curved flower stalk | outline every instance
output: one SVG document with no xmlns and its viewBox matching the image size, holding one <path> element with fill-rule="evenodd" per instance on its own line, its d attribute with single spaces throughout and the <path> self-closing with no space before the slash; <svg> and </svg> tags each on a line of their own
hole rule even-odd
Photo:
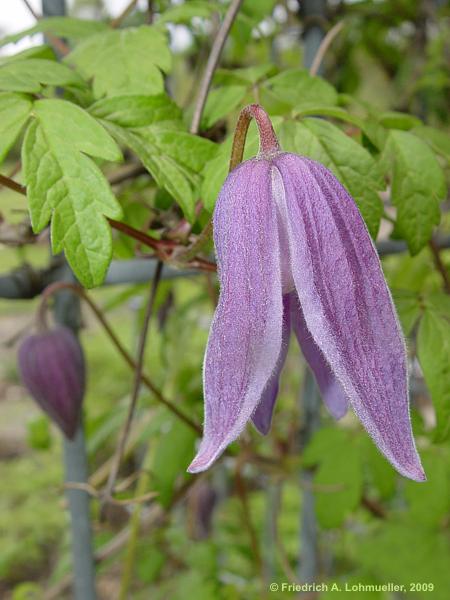
<svg viewBox="0 0 450 600">
<path fill-rule="evenodd" d="M 250 418 L 261 433 L 268 433 L 278 389 L 278 380 L 285 360 L 291 329 L 295 335 L 319 385 L 325 403 L 334 418 L 342 417 L 350 404 L 378 447 L 399 473 L 414 480 L 424 481 L 425 477 L 415 445 L 410 422 L 405 343 L 375 247 L 353 199 L 328 169 L 313 160 L 280 150 L 268 116 L 257 104 L 244 109 L 235 139 L 242 140 L 251 117 L 256 119 L 260 133 L 260 151 L 257 157 L 241 164 L 230 173 L 219 194 L 214 215 L 214 236 L 221 289 L 219 301 L 211 327 L 204 364 L 205 423 L 203 441 L 188 471 L 197 472 L 207 469 L 240 433 Z"/>
</svg>

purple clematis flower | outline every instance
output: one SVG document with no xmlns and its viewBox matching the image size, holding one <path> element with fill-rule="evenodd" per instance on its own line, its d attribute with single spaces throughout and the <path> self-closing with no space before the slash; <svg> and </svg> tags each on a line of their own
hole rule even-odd
<svg viewBox="0 0 450 600">
<path fill-rule="evenodd" d="M 259 156 L 241 164 L 229 174 L 219 195 L 214 214 L 214 236 L 221 289 L 219 301 L 211 327 L 204 363 L 205 418 L 203 439 L 189 472 L 206 470 L 242 431 L 250 418 L 261 433 L 268 433 L 278 389 L 278 381 L 285 359 L 292 329 L 314 374 L 326 405 L 335 418 L 343 417 L 349 403 L 378 447 L 399 473 L 416 481 L 425 481 L 425 475 L 415 446 L 410 422 L 405 343 L 375 247 L 353 199 L 328 169 L 313 160 L 280 150 L 268 116 L 257 104 L 243 110 L 246 120 L 255 117 L 260 131 L 261 143 Z"/>
</svg>

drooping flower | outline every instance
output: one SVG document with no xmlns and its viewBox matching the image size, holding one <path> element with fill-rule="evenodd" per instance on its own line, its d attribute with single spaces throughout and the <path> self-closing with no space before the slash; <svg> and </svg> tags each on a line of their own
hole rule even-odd
<svg viewBox="0 0 450 600">
<path fill-rule="evenodd" d="M 85 364 L 82 349 L 78 340 L 70 329 L 63 327 L 59 327 L 43 331 L 25 338 L 19 349 L 18 356 L 18 365 L 22 380 L 31 395 L 38 404 L 59 427 L 69 439 L 73 438 L 79 425 L 82 404 L 85 388 Z"/>
<path fill-rule="evenodd" d="M 405 343 L 377 253 L 354 200 L 328 169 L 309 158 L 281 151 L 268 116 L 259 105 L 250 105 L 240 115 L 246 121 L 245 132 L 251 117 L 256 119 L 260 133 L 260 151 L 258 156 L 241 164 L 231 171 L 220 192 L 214 214 L 214 237 L 221 288 L 219 302 L 212 322 L 204 363 L 205 422 L 203 439 L 189 472 L 206 470 L 242 431 L 250 418 L 261 433 L 268 433 L 290 334 L 293 329 L 304 355 L 314 374 L 326 405 L 335 418 L 343 416 L 350 404 L 380 450 L 401 474 L 414 480 L 423 481 L 425 477 L 415 445 L 410 421 Z"/>
</svg>

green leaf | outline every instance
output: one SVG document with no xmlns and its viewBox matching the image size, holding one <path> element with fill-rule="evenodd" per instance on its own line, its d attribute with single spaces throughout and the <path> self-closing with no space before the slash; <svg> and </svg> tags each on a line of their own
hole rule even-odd
<svg viewBox="0 0 450 600">
<path fill-rule="evenodd" d="M 448 461 L 448 455 L 444 456 L 442 452 L 433 451 L 421 452 L 421 456 L 427 479 L 426 485 L 417 485 L 417 483 L 409 480 L 405 481 L 405 494 L 409 504 L 410 508 L 409 518 L 415 521 L 432 526 L 438 526 L 443 520 L 450 510 L 450 487 Z"/>
<path fill-rule="evenodd" d="M 213 83 L 217 85 L 246 85 L 251 84 L 253 85 L 266 78 L 270 73 L 272 73 L 275 68 L 272 64 L 268 63 L 245 68 L 225 69 L 217 69 L 214 75 Z"/>
<path fill-rule="evenodd" d="M 157 27 L 144 25 L 140 27 L 117 30 L 109 30 L 92 36 L 82 42 L 64 59 L 70 64 L 74 65 L 85 78 L 93 78 L 93 89 L 95 97 L 122 95 L 144 94 L 154 95 L 162 93 L 164 89 L 163 77 L 161 71 L 168 72 L 171 67 L 171 55 L 168 47 L 166 35 Z"/>
<path fill-rule="evenodd" d="M 191 0 L 188 2 L 177 6 L 173 6 L 165 10 L 158 19 L 158 25 L 169 23 L 189 23 L 193 17 L 201 17 L 206 18 L 210 17 L 212 13 L 218 11 L 221 7 L 215 2 L 211 2 L 203 0 Z"/>
<path fill-rule="evenodd" d="M 37 94 L 41 92 L 44 85 L 65 87 L 66 86 L 83 87 L 86 85 L 82 78 L 75 72 L 65 65 L 56 62 L 52 60 L 36 59 L 27 59 L 8 63 L 0 67 L 0 90 L 10 91 L 25 92 Z"/>
<path fill-rule="evenodd" d="M 303 69 L 288 69 L 266 81 L 263 87 L 267 88 L 276 97 L 298 110 L 302 108 L 320 106 L 332 106 L 337 104 L 338 95 L 334 87 L 319 77 L 311 76 L 307 70 Z"/>
<path fill-rule="evenodd" d="M 193 455 L 194 447 L 196 436 L 195 432 L 185 424 L 170 418 L 168 431 L 162 435 L 157 446 L 153 462 L 152 469 L 153 478 L 152 485 L 153 490 L 158 493 L 157 500 L 164 506 L 168 505 L 175 489 L 175 482 L 179 476 L 186 477 L 186 471 L 187 457 Z"/>
<path fill-rule="evenodd" d="M 347 515 L 359 505 L 362 491 L 362 466 L 360 453 L 355 448 L 355 441 L 350 433 L 338 428 L 319 430 L 314 436 L 303 456 L 304 466 L 311 466 L 319 463 L 313 479 L 314 492 L 316 501 L 316 512 L 319 523 L 326 528 L 339 527 L 344 521 Z"/>
<path fill-rule="evenodd" d="M 395 493 L 397 477 L 397 473 L 390 464 L 380 452 L 369 436 L 365 436 L 359 441 L 362 445 L 363 454 L 363 458 L 367 468 L 367 473 L 369 481 L 376 489 L 381 499 L 387 499 L 392 497 Z"/>
<path fill-rule="evenodd" d="M 390 131 L 382 159 L 383 164 L 388 164 L 392 174 L 392 202 L 397 206 L 397 218 L 395 230 L 397 235 L 405 239 L 412 255 L 416 254 L 425 246 L 432 234 L 433 227 L 440 222 L 439 202 L 444 199 L 446 192 L 446 184 L 444 174 L 435 156 L 426 143 L 419 139 L 411 133 L 402 131 Z"/>
<path fill-rule="evenodd" d="M 246 86 L 234 85 L 227 86 L 215 89 L 210 92 L 204 109 L 202 120 L 202 128 L 207 129 L 216 123 L 220 119 L 227 115 L 238 106 L 240 105 L 247 92 Z"/>
<path fill-rule="evenodd" d="M 153 176 L 158 185 L 166 190 L 178 203 L 189 220 L 194 220 L 195 213 L 196 189 L 200 183 L 200 173 L 204 166 L 215 154 L 217 147 L 213 142 L 186 132 L 181 121 L 157 121 L 157 115 L 165 119 L 174 117 L 180 114 L 178 107 L 163 97 L 152 98 L 134 97 L 123 97 L 103 100 L 95 104 L 91 109 L 96 116 L 101 116 L 105 125 L 119 142 L 131 148 Z M 129 115 L 125 113 L 129 107 Z"/>
<path fill-rule="evenodd" d="M 165 189 L 178 202 L 188 220 L 193 221 L 195 216 L 195 205 L 196 197 L 194 193 L 200 182 L 199 174 L 205 163 L 216 153 L 216 147 L 214 143 L 207 140 L 176 129 L 166 129 L 162 124 L 132 129 L 126 129 L 118 126 L 108 121 L 104 121 L 107 127 L 119 142 L 126 145 L 132 149 L 152 175 L 159 186 Z"/>
<path fill-rule="evenodd" d="M 89 112 L 98 119 L 106 119 L 124 128 L 148 126 L 160 121 L 172 121 L 181 119 L 181 111 L 177 105 L 165 94 L 154 96 L 144 96 L 140 95 L 128 96 L 115 96 L 111 98 L 106 98 L 98 101 L 89 108 Z"/>
<path fill-rule="evenodd" d="M 284 150 L 298 153 L 309 157 L 320 162 L 330 169 L 345 187 L 355 200 L 365 221 L 371 235 L 375 238 L 378 231 L 379 225 L 383 211 L 383 205 L 377 192 L 385 188 L 384 182 L 377 164 L 368 151 L 350 137 L 346 135 L 337 127 L 322 119 L 306 118 L 301 123 L 286 121 L 280 130 L 280 139 L 281 145 Z"/>
<path fill-rule="evenodd" d="M 450 136 L 442 131 L 430 126 L 421 126 L 423 125 L 413 128 L 412 132 L 431 146 L 432 149 L 437 153 L 445 157 L 450 162 Z"/>
<path fill-rule="evenodd" d="M 381 125 L 389 129 L 409 130 L 413 128 L 421 125 L 421 120 L 414 116 L 409 114 L 400 112 L 392 111 L 388 111 L 381 114 L 378 119 Z"/>
<path fill-rule="evenodd" d="M 229 137 L 221 146 L 216 156 L 206 164 L 202 174 L 204 178 L 202 184 L 201 191 L 201 195 L 205 209 L 212 213 L 217 197 L 229 171 L 229 165 L 232 143 L 232 137 Z M 259 140 L 256 128 L 252 122 L 249 130 L 245 146 L 244 156 L 244 160 L 252 157 L 257 154 L 259 145 Z"/>
<path fill-rule="evenodd" d="M 0 65 L 18 61 L 20 60 L 35 59 L 40 59 L 56 61 L 56 57 L 55 53 L 52 47 L 48 45 L 41 45 L 39 46 L 34 46 L 18 53 L 12 55 L 2 56 L 0 59 Z"/>
<path fill-rule="evenodd" d="M 33 104 L 30 98 L 26 95 L 13 93 L 0 93 L 0 165 L 16 140 L 29 117 Z"/>
<path fill-rule="evenodd" d="M 408 336 L 411 332 L 421 313 L 421 305 L 419 296 L 409 291 L 405 291 L 393 290 L 393 297 L 405 337 Z"/>
<path fill-rule="evenodd" d="M 99 21 L 84 20 L 70 17 L 49 17 L 40 20 L 37 24 L 32 27 L 15 34 L 10 35 L 5 37 L 0 40 L 0 47 L 10 43 L 16 42 L 24 37 L 38 33 L 51 33 L 56 36 L 76 41 L 83 39 L 108 28 L 107 24 Z"/>
<path fill-rule="evenodd" d="M 405 597 L 430 598 L 434 600 L 448 600 L 448 565 L 450 561 L 450 551 L 447 532 L 429 528 L 414 520 L 401 520 L 397 518 L 382 523 L 382 527 L 371 531 L 370 535 L 358 535 L 354 540 L 353 552 L 359 563 L 371 573 L 377 574 L 378 584 L 389 582 L 405 585 L 405 589 L 409 590 L 410 583 L 432 583 L 435 591 L 415 594 L 398 594 Z M 416 486 L 426 488 L 427 484 L 416 484 Z"/>
<path fill-rule="evenodd" d="M 258 22 L 264 19 L 268 15 L 270 15 L 273 9 L 274 3 L 275 5 L 275 0 L 244 0 L 242 7 L 242 13 Z"/>
<path fill-rule="evenodd" d="M 426 383 L 436 412 L 437 424 L 435 432 L 436 441 L 441 442 L 448 439 L 450 431 L 450 326 L 449 315 L 445 318 L 432 309 L 427 309 L 425 312 L 420 324 L 417 343 L 418 347 L 418 355 Z"/>
<path fill-rule="evenodd" d="M 101 171 L 89 156 L 115 161 L 121 160 L 120 150 L 99 123 L 81 108 L 63 100 L 40 100 L 33 106 L 36 119 L 28 128 L 22 150 L 22 157 L 33 231 L 40 232 L 51 218 L 51 235 L 53 252 L 58 253 L 64 249 L 68 261 L 79 280 L 86 288 L 98 285 L 102 282 L 110 261 L 112 252 L 111 231 L 104 217 L 121 218 L 121 209 Z"/>
<path fill-rule="evenodd" d="M 362 129 L 363 127 L 363 121 L 358 117 L 347 112 L 346 110 L 339 107 L 331 106 L 317 106 L 319 107 L 299 108 L 293 110 L 293 114 L 300 117 L 309 116 L 327 116 L 353 124 Z"/>
</svg>

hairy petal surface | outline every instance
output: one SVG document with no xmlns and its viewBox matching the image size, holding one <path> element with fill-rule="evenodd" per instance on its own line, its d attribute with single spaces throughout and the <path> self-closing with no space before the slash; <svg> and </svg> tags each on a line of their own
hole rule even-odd
<svg viewBox="0 0 450 600">
<path fill-rule="evenodd" d="M 204 384 L 205 406 L 204 436 L 197 455 L 189 468 L 190 473 L 207 469 L 233 440 L 237 438 L 252 415 L 275 368 L 280 354 L 283 315 L 279 244 L 276 207 L 271 196 L 270 177 L 270 164 L 267 160 L 253 159 L 238 166 L 228 177 L 219 195 L 214 214 L 214 236 L 221 288 L 219 301 L 211 328 L 204 363 Z"/>
<path fill-rule="evenodd" d="M 278 173 L 275 194 L 278 203 L 286 212 L 294 282 L 303 311 L 307 328 L 342 386 L 356 413 L 379 448 L 401 474 L 414 480 L 423 481 L 425 477 L 415 446 L 410 423 L 405 345 L 390 294 L 383 275 L 379 259 L 361 216 L 353 200 L 332 174 L 324 167 L 314 161 L 285 152 L 273 160 Z"/>
<path fill-rule="evenodd" d="M 279 389 L 279 380 L 286 358 L 288 352 L 291 327 L 291 294 L 285 294 L 283 297 L 283 310 L 282 339 L 280 351 L 275 368 L 267 384 L 260 401 L 252 417 L 253 424 L 262 435 L 267 435 L 270 429 L 275 404 Z"/>
<path fill-rule="evenodd" d="M 348 407 L 348 400 L 342 387 L 326 360 L 322 352 L 315 342 L 306 325 L 302 309 L 298 299 L 297 292 L 291 293 L 291 324 L 305 359 L 309 365 L 313 373 L 325 404 L 331 415 L 336 419 L 340 419 L 347 413 Z"/>
</svg>

